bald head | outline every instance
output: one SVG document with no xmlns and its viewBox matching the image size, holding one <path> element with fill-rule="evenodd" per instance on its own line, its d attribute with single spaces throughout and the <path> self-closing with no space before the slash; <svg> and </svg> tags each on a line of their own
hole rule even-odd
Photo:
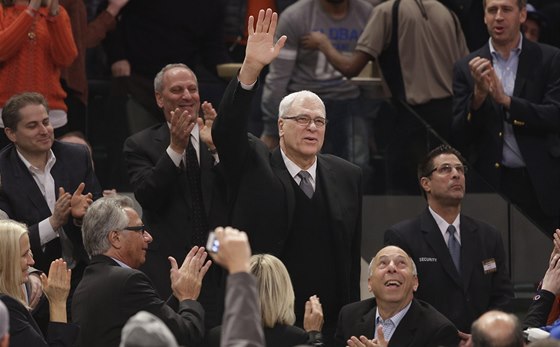
<svg viewBox="0 0 560 347">
<path fill-rule="evenodd" d="M 524 342 L 521 325 L 515 315 L 506 313 L 499 311 L 488 311 L 476 320 L 472 326 L 472 337 L 473 347 L 524 347 Z"/>
</svg>

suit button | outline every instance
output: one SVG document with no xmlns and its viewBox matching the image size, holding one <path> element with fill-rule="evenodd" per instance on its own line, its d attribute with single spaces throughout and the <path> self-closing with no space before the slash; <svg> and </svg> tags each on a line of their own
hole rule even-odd
<svg viewBox="0 0 560 347">
<path fill-rule="evenodd" d="M 500 168 L 500 164 L 499 163 L 495 163 L 494 165 L 496 169 Z"/>
<path fill-rule="evenodd" d="M 498 134 L 499 137 L 502 137 L 503 135 L 502 131 L 501 133 L 500 131 Z"/>
</svg>

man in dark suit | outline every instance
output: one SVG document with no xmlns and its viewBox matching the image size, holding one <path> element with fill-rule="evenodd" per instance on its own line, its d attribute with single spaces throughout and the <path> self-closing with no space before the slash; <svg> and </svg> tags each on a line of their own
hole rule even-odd
<svg viewBox="0 0 560 347">
<path fill-rule="evenodd" d="M 88 258 L 83 246 L 80 228 L 81 220 L 93 198 L 101 196 L 101 188 L 93 171 L 90 156 L 85 146 L 63 143 L 54 140 L 53 128 L 49 121 L 48 106 L 44 97 L 36 93 L 24 93 L 13 97 L 7 102 L 2 111 L 6 134 L 12 143 L 4 148 L 0 153 L 0 214 L 28 225 L 31 245 L 35 261 L 35 267 L 47 273 L 52 260 L 63 257 L 73 271 L 72 280 L 72 289 L 76 286 L 87 263 Z"/>
<path fill-rule="evenodd" d="M 167 271 L 168 264 L 167 257 L 171 255 L 182 262 L 186 250 L 194 245 L 201 246 L 205 245 L 209 229 L 225 224 L 227 215 L 223 195 L 224 188 L 216 165 L 218 160 L 210 135 L 211 123 L 215 116 L 215 111 L 209 103 L 203 103 L 204 122 L 199 116 L 201 105 L 197 79 L 193 71 L 183 64 L 171 64 L 164 67 L 156 76 L 154 82 L 156 100 L 165 115 L 166 122 L 146 129 L 128 138 L 124 146 L 124 155 L 135 196 L 143 210 L 143 217 L 150 231 L 156 236 L 148 254 L 148 260 L 142 269 L 152 280 L 160 295 L 166 298 L 170 293 L 170 283 Z M 206 310 L 207 329 L 220 324 L 223 304 L 223 275 L 221 269 L 216 266 L 211 268 L 205 279 L 199 300 Z"/>
<path fill-rule="evenodd" d="M 457 346 L 459 339 L 458 331 L 450 321 L 430 305 L 420 300 L 414 299 L 413 293 L 420 287 L 414 262 L 402 249 L 394 246 L 387 246 L 380 250 L 371 261 L 368 282 L 368 290 L 374 294 L 374 298 L 346 305 L 341 310 L 339 317 L 336 334 L 336 346 L 358 346 L 362 344 L 368 346 Z"/>
<path fill-rule="evenodd" d="M 281 146 L 271 153 L 263 142 L 247 134 L 248 111 L 260 71 L 277 56 L 286 39 L 285 35 L 274 45 L 273 40 L 277 16 L 268 10 L 259 12 L 256 32 L 251 28 L 244 62 L 237 77 L 232 80 L 225 92 L 212 132 L 228 184 L 228 197 L 232 200 L 231 225 L 247 232 L 254 253 L 273 253 L 283 261 L 289 271 L 295 292 L 296 325 L 302 324 L 305 301 L 314 293 L 320 298 L 325 316 L 324 336 L 327 341 L 334 335 L 335 321 L 341 305 L 359 300 L 360 257 L 362 196 L 360 168 L 335 156 L 318 154 L 324 141 L 326 118 L 324 105 L 318 96 L 308 91 L 296 92 L 285 97 L 280 105 L 278 124 Z"/>
<path fill-rule="evenodd" d="M 82 347 L 92 346 L 119 347 L 122 328 L 130 317 L 142 310 L 148 311 L 162 320 L 173 333 L 179 344 L 189 346 L 195 346 L 202 340 L 204 332 L 204 310 L 196 300 L 200 292 L 202 280 L 210 265 L 210 261 L 204 263 L 206 256 L 203 248 L 193 247 L 179 269 L 175 258 L 170 257 L 171 269 L 170 273 L 173 295 L 166 303 L 158 296 L 149 279 L 143 272 L 137 270 L 145 261 L 147 248 L 152 238 L 135 210 L 131 198 L 118 196 L 111 198 L 102 198 L 91 205 L 85 216 L 82 228 L 85 249 L 92 258 L 75 293 L 72 308 L 73 322 L 81 326 L 78 345 Z"/>
<path fill-rule="evenodd" d="M 419 166 L 418 171 L 419 182 L 429 205 L 418 217 L 398 223 L 385 232 L 384 241 L 386 245 L 396 245 L 406 251 L 417 264 L 419 281 L 428 285 L 420 286 L 415 296 L 429 303 L 451 320 L 460 331 L 468 332 L 473 321 L 483 313 L 490 309 L 508 309 L 513 295 L 512 288 L 505 260 L 505 253 L 501 235 L 495 228 L 460 213 L 462 200 L 465 192 L 465 162 L 460 153 L 448 145 L 442 145 L 431 151 Z"/>
<path fill-rule="evenodd" d="M 560 200 L 557 193 L 560 189 L 560 50 L 525 39 L 520 32 L 520 26 L 526 20 L 526 0 L 488 0 L 484 2 L 485 8 L 484 16 L 491 38 L 486 45 L 457 62 L 454 68 L 454 114 L 453 127 L 455 144 L 487 181 L 517 205 L 547 234 L 551 236 L 560 222 Z"/>
</svg>

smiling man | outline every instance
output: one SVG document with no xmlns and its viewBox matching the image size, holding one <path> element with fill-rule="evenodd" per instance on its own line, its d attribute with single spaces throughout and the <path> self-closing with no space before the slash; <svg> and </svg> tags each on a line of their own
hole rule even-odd
<svg viewBox="0 0 560 347">
<path fill-rule="evenodd" d="M 491 37 L 487 44 L 457 62 L 454 69 L 454 115 L 453 128 L 455 145 L 472 161 L 473 166 L 482 177 L 515 204 L 550 237 L 560 222 L 560 199 L 557 193 L 560 189 L 560 102 L 560 49 L 533 42 L 523 37 L 520 30 L 527 17 L 526 0 L 484 0 L 484 19 Z M 469 154 L 466 149 L 473 149 Z"/>
<path fill-rule="evenodd" d="M 501 235 L 496 229 L 482 222 L 461 214 L 461 205 L 465 192 L 465 160 L 458 151 L 451 147 L 443 145 L 432 150 L 418 167 L 418 180 L 428 204 L 426 210 L 418 217 L 398 223 L 385 232 L 385 245 L 398 245 L 407 252 L 418 265 L 418 276 L 420 283 L 429 284 L 419 287 L 416 297 L 429 303 L 454 323 L 462 332 L 468 332 L 473 321 L 489 309 L 508 310 L 513 293 L 505 260 L 505 253 Z"/>
<path fill-rule="evenodd" d="M 193 247 L 180 268 L 174 258 L 170 257 L 171 271 L 166 271 L 171 278 L 171 287 L 173 294 L 166 303 L 162 300 L 145 274 L 137 269 L 145 262 L 148 246 L 153 240 L 133 206 L 132 200 L 124 195 L 100 199 L 91 205 L 85 216 L 82 228 L 85 249 L 92 258 L 75 293 L 72 308 L 73 322 L 81 326 L 78 343 L 80 347 L 96 346 L 115 347 L 119 346 L 122 328 L 130 317 L 142 310 L 148 311 L 162 320 L 168 326 L 180 345 L 195 346 L 202 340 L 204 333 L 204 309 L 196 300 L 200 292 L 202 280 L 210 265 L 210 261 L 204 263 L 207 255 L 203 248 Z"/>
<path fill-rule="evenodd" d="M 360 256 L 362 196 L 360 168 L 333 155 L 320 154 L 324 139 L 328 116 L 323 103 L 317 95 L 309 91 L 299 91 L 286 96 L 280 103 L 277 124 L 281 145 L 271 153 L 263 142 L 247 133 L 249 109 L 260 71 L 278 55 L 286 39 L 285 35 L 275 43 L 273 39 L 278 16 L 269 10 L 260 12 L 255 30 L 251 21 L 245 59 L 238 76 L 231 81 L 222 99 L 218 117 L 211 131 L 227 178 L 229 196 L 232 204 L 231 225 L 247 232 L 254 253 L 272 253 L 282 260 L 290 274 L 295 294 L 296 325 L 302 326 L 305 303 L 310 296 L 317 294 L 322 302 L 325 320 L 323 335 L 328 346 L 333 339 L 337 315 L 342 305 L 359 300 Z"/>
<path fill-rule="evenodd" d="M 336 334 L 336 346 L 457 346 L 459 339 L 458 331 L 450 321 L 426 302 L 414 299 L 414 294 L 419 286 L 416 267 L 414 261 L 401 249 L 395 246 L 387 246 L 380 250 L 371 261 L 369 266 L 368 289 L 374 296 L 374 298 L 346 305 L 341 309 Z"/>
</svg>

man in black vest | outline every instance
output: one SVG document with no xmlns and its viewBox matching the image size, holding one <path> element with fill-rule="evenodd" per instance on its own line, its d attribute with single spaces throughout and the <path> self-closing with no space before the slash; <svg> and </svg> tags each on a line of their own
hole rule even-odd
<svg viewBox="0 0 560 347">
<path fill-rule="evenodd" d="M 314 293 L 320 297 L 325 315 L 324 335 L 327 342 L 332 341 L 339 309 L 344 304 L 359 300 L 361 221 L 362 198 L 360 168 L 335 156 L 319 154 L 324 139 L 326 120 L 324 104 L 316 94 L 308 91 L 297 92 L 286 96 L 280 104 L 278 126 L 281 146 L 270 153 L 265 144 L 257 138 L 247 135 L 248 109 L 255 91 L 260 71 L 278 55 L 286 39 L 283 35 L 275 45 L 273 39 L 278 15 L 261 10 L 255 30 L 251 19 L 245 60 L 239 74 L 231 82 L 225 92 L 212 133 L 228 182 L 228 192 L 232 202 L 231 225 L 247 232 L 254 253 L 267 252 L 277 255 L 285 264 L 291 276 L 296 296 L 296 324 L 302 322 L 305 301 Z"/>
</svg>

